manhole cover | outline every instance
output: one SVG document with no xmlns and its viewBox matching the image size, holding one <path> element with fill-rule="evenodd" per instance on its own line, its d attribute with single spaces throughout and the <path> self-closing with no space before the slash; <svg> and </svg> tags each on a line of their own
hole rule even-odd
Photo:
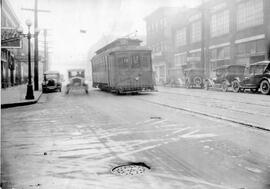
<svg viewBox="0 0 270 189">
<path fill-rule="evenodd" d="M 125 165 L 121 165 L 116 167 L 111 170 L 113 174 L 118 175 L 124 176 L 131 175 L 139 175 L 144 174 L 145 171 L 150 170 L 150 167 L 145 164 L 146 163 L 129 163 Z"/>
</svg>

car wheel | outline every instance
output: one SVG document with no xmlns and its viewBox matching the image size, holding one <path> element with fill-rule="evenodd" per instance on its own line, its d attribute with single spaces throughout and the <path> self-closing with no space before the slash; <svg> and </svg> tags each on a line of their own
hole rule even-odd
<svg viewBox="0 0 270 189">
<path fill-rule="evenodd" d="M 228 90 L 228 86 L 225 80 L 222 84 L 222 90 L 223 92 L 227 92 Z"/>
<path fill-rule="evenodd" d="M 233 81 L 232 82 L 232 86 L 233 92 L 237 92 L 236 93 L 240 91 L 241 90 L 239 81 L 235 80 Z"/>
<path fill-rule="evenodd" d="M 270 90 L 270 84 L 267 80 L 263 80 L 260 84 L 260 89 L 261 93 L 265 95 L 269 94 Z"/>
</svg>

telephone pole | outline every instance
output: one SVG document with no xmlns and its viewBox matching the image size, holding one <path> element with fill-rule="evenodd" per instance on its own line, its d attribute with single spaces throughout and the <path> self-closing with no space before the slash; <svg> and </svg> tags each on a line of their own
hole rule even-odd
<svg viewBox="0 0 270 189">
<path fill-rule="evenodd" d="M 31 11 L 35 12 L 34 13 L 34 29 L 35 35 L 34 33 L 35 40 L 34 44 L 35 48 L 34 53 L 34 89 L 35 91 L 39 90 L 39 68 L 38 61 L 39 63 L 38 48 L 38 33 L 39 35 L 38 26 L 38 12 L 51 12 L 48 10 L 38 10 L 38 0 L 35 0 L 34 9 L 24 8 L 22 8 L 22 10 Z"/>
<path fill-rule="evenodd" d="M 47 29 L 44 29 L 44 59 L 43 72 L 46 72 L 48 70 L 47 55 Z"/>
</svg>

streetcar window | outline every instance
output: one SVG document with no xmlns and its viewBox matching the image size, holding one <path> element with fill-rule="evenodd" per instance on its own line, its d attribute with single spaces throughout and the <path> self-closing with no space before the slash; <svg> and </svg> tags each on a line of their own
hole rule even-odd
<svg viewBox="0 0 270 189">
<path fill-rule="evenodd" d="M 141 63 L 143 67 L 149 67 L 149 56 L 145 55 L 143 56 L 141 56 Z"/>
<path fill-rule="evenodd" d="M 127 68 L 128 66 L 128 61 L 129 63 L 128 58 L 129 57 L 120 57 L 119 59 L 118 57 L 118 61 L 119 67 L 123 68 Z"/>
<path fill-rule="evenodd" d="M 132 57 L 132 68 L 136 68 L 140 67 L 140 64 L 139 55 L 135 55 L 133 56 Z"/>
</svg>

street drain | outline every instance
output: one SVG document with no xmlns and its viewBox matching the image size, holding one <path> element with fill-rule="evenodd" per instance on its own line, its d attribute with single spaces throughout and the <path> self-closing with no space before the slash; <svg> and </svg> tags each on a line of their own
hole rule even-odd
<svg viewBox="0 0 270 189">
<path fill-rule="evenodd" d="M 116 175 L 125 176 L 141 175 L 145 173 L 145 171 L 152 169 L 147 165 L 145 163 L 141 162 L 136 163 L 132 162 L 127 164 L 118 166 L 112 169 L 111 172 Z"/>
</svg>

